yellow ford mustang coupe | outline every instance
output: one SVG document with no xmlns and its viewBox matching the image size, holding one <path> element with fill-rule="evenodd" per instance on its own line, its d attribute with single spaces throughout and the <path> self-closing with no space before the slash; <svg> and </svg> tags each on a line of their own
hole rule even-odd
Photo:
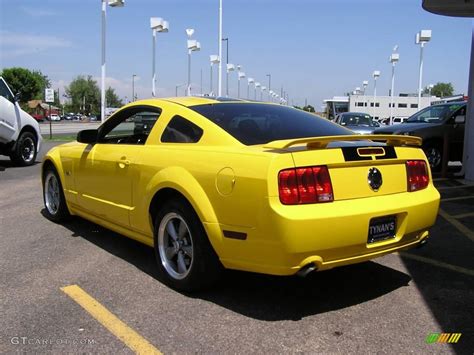
<svg viewBox="0 0 474 355">
<path fill-rule="evenodd" d="M 193 290 L 212 283 L 224 268 L 278 275 L 306 274 L 310 272 L 363 261 L 426 243 L 429 227 L 435 223 L 440 195 L 433 185 L 428 164 L 417 137 L 392 135 L 362 136 L 309 113 L 280 105 L 231 100 L 189 97 L 182 98 L 142 100 L 128 105 L 119 110 L 97 129 L 78 132 L 77 141 L 53 148 L 46 155 L 42 169 L 45 210 L 51 220 L 59 222 L 72 215 L 77 215 L 153 247 L 160 271 L 170 286 L 182 290 Z"/>
</svg>

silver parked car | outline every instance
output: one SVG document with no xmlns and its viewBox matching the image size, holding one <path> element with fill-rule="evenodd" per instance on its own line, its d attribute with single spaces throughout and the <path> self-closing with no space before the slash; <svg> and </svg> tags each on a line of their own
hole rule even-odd
<svg viewBox="0 0 474 355">
<path fill-rule="evenodd" d="M 351 112 L 347 112 L 337 115 L 335 122 L 340 125 L 353 131 L 358 134 L 372 134 L 376 128 L 380 127 L 379 123 L 373 120 L 371 116 L 365 113 Z"/>
</svg>

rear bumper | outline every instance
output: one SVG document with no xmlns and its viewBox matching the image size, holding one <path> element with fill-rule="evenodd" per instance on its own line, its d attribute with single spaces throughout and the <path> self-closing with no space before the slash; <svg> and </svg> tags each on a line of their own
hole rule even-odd
<svg viewBox="0 0 474 355">
<path fill-rule="evenodd" d="M 368 260 L 401 250 L 417 246 L 428 238 L 428 230 L 435 222 L 439 206 L 440 195 L 432 184 L 427 189 L 411 193 L 403 193 L 322 204 L 291 206 L 283 206 L 277 197 L 268 198 L 267 208 L 263 207 L 259 216 L 259 225 L 254 228 L 241 228 L 237 230 L 248 235 L 245 241 L 223 240 L 222 250 L 219 254 L 223 265 L 230 268 L 279 275 L 289 275 L 294 274 L 307 264 L 313 263 L 321 270 Z M 370 219 L 394 214 L 398 219 L 395 238 L 369 244 L 367 242 Z M 221 225 L 220 230 L 231 228 Z"/>
</svg>

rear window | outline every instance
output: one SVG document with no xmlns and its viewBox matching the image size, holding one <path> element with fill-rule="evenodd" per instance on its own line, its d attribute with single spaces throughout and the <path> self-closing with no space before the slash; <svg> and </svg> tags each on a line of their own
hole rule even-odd
<svg viewBox="0 0 474 355">
<path fill-rule="evenodd" d="M 354 133 L 323 118 L 307 112 L 285 106 L 270 105 L 253 103 L 221 103 L 192 106 L 190 108 L 212 121 L 245 145 L 250 145 L 265 144 L 275 140 L 294 139 L 298 138 L 353 134 Z"/>
</svg>

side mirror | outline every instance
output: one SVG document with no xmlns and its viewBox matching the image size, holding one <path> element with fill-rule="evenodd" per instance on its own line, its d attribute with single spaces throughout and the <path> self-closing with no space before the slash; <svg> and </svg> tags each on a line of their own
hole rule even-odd
<svg viewBox="0 0 474 355">
<path fill-rule="evenodd" d="M 78 132 L 77 137 L 77 141 L 81 143 L 91 144 L 95 144 L 97 142 L 98 138 L 98 130 L 96 129 L 90 129 L 86 130 L 83 130 Z"/>
<path fill-rule="evenodd" d="M 465 115 L 459 115 L 455 117 L 455 123 L 458 124 L 465 123 Z"/>
<path fill-rule="evenodd" d="M 18 92 L 14 95 L 14 100 L 15 102 L 19 102 L 21 98 L 21 94 L 22 93 Z"/>
</svg>

